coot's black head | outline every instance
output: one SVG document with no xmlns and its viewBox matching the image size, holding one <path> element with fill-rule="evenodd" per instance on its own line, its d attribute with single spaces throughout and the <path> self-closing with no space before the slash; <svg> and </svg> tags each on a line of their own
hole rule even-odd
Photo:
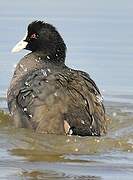
<svg viewBox="0 0 133 180">
<path fill-rule="evenodd" d="M 58 56 L 65 59 L 66 46 L 61 36 L 58 32 L 55 27 L 49 24 L 42 21 L 35 21 L 30 24 L 29 25 L 27 29 L 27 35 L 13 48 L 12 52 L 17 52 L 23 49 L 31 50 L 32 52 L 41 51 L 44 53 L 52 54 L 50 55 L 59 57 Z"/>
</svg>

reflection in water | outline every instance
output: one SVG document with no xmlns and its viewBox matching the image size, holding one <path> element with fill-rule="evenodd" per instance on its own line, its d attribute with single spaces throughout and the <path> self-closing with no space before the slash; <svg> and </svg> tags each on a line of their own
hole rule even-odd
<svg viewBox="0 0 133 180">
<path fill-rule="evenodd" d="M 132 175 L 133 171 L 133 153 L 133 137 L 132 128 L 133 112 L 124 112 L 125 106 L 122 104 L 113 104 L 108 102 L 106 104 L 108 113 L 112 120 L 109 125 L 108 132 L 107 136 L 99 137 L 89 137 L 67 136 L 52 135 L 36 134 L 31 130 L 23 129 L 15 129 L 10 122 L 10 119 L 7 114 L 0 112 L 0 134 L 1 138 L 0 143 L 0 147 L 2 147 L 1 154 L 4 156 L 0 158 L 1 166 L 12 167 L 13 173 L 13 177 L 15 173 L 17 177 L 24 177 L 34 179 L 34 178 L 47 179 L 47 178 L 56 179 L 60 178 L 67 179 L 67 178 L 74 179 L 99 179 L 102 177 L 106 178 L 108 173 L 109 173 L 113 176 L 121 174 L 122 175 L 124 170 L 124 177 Z M 16 166 L 19 169 L 15 170 Z"/>
<path fill-rule="evenodd" d="M 30 177 L 32 179 L 36 178 L 37 179 L 47 179 L 45 180 L 49 179 L 51 180 L 63 178 L 65 180 L 65 179 L 68 180 L 66 179 L 81 180 L 98 180 L 102 179 L 100 177 L 90 176 L 79 176 L 65 175 L 65 173 L 57 173 L 53 171 L 46 171 L 42 173 L 43 172 L 35 171 L 31 171 L 29 172 L 24 172 L 22 173 L 22 177 Z"/>
</svg>

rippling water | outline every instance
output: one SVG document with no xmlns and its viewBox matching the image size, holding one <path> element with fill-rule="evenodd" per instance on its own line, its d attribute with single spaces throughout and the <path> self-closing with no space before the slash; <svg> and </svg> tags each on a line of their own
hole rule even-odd
<svg viewBox="0 0 133 180">
<path fill-rule="evenodd" d="M 96 0 L 92 1 L 88 0 L 70 1 L 61 0 L 47 1 L 49 0 L 28 1 L 24 0 L 20 2 L 16 0 L 11 1 L 5 0 L 0 2 L 0 15 L 1 25 L 0 32 L 1 36 L 0 45 L 0 108 L 5 111 L 0 111 L 0 179 L 48 179 L 52 180 L 59 179 L 79 179 L 88 180 L 115 179 L 128 180 L 133 179 L 133 82 L 132 84 L 133 75 L 132 71 L 133 67 L 133 4 L 132 0 L 114 1 Z M 55 25 L 59 30 L 63 36 L 68 48 L 66 64 L 77 69 L 82 69 L 89 73 L 99 86 L 104 96 L 106 109 L 108 114 L 112 120 L 109 121 L 108 132 L 106 136 L 98 138 L 93 137 L 61 136 L 36 134 L 29 130 L 19 129 L 14 129 L 11 124 L 10 119 L 6 113 L 8 112 L 6 102 L 6 93 L 15 65 L 18 61 L 26 52 L 15 54 L 11 54 L 10 51 L 15 44 L 25 33 L 24 31 L 28 23 L 37 19 L 45 20 Z"/>
</svg>

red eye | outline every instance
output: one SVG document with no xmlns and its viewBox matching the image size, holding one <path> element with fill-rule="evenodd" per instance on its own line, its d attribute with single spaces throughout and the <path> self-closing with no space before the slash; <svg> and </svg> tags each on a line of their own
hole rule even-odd
<svg viewBox="0 0 133 180">
<path fill-rule="evenodd" d="M 34 33 L 30 36 L 30 39 L 37 39 L 37 35 L 38 34 Z"/>
</svg>

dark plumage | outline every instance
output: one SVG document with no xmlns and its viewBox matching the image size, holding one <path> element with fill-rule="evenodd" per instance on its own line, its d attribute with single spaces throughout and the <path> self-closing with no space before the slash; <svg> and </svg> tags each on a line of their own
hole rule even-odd
<svg viewBox="0 0 133 180">
<path fill-rule="evenodd" d="M 41 21 L 34 21 L 28 27 L 28 33 L 24 40 L 17 44 L 13 50 L 15 52 L 24 48 L 33 51 L 21 59 L 16 68 L 9 88 L 7 97 L 9 110 L 13 118 L 16 127 L 32 128 L 37 132 L 45 133 L 64 134 L 70 134 L 84 136 L 92 135 L 99 136 L 106 132 L 107 122 L 101 94 L 95 83 L 87 73 L 69 68 L 65 65 L 66 46 L 62 38 L 55 28 L 51 25 Z"/>
</svg>

